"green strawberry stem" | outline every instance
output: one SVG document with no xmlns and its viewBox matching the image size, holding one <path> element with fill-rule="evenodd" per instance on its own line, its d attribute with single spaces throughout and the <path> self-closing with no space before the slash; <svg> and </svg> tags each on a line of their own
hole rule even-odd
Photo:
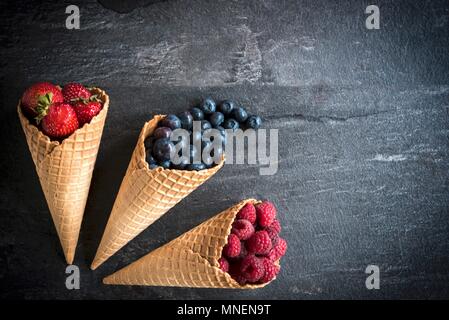
<svg viewBox="0 0 449 320">
<path fill-rule="evenodd" d="M 38 124 L 39 124 L 42 119 L 47 115 L 49 106 L 51 105 L 53 96 L 53 93 L 49 92 L 44 95 L 39 95 L 38 98 L 38 104 L 36 110 L 37 114 L 38 114 L 35 118 Z"/>
</svg>

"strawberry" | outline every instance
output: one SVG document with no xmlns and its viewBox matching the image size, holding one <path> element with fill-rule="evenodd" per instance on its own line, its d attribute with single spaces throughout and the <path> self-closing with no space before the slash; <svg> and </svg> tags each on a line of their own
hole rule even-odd
<svg viewBox="0 0 449 320">
<path fill-rule="evenodd" d="M 62 94 L 64 99 L 64 102 L 68 103 L 72 103 L 77 101 L 81 99 L 88 99 L 92 96 L 89 90 L 81 84 L 77 83 L 69 83 L 64 86 L 62 90 Z"/>
<path fill-rule="evenodd" d="M 75 102 L 73 105 L 74 110 L 76 113 L 79 123 L 80 127 L 84 125 L 85 123 L 89 123 L 92 119 L 95 116 L 100 112 L 102 108 L 102 104 L 100 102 L 96 101 L 91 101 L 82 100 Z"/>
<path fill-rule="evenodd" d="M 33 118 L 37 116 L 39 112 L 38 111 L 39 106 L 42 108 L 47 106 L 53 103 L 58 103 L 63 102 L 63 96 L 60 89 L 56 86 L 50 83 L 46 82 L 41 82 L 33 85 L 27 89 L 24 93 L 21 100 L 22 106 L 23 111 L 28 117 Z"/>
<path fill-rule="evenodd" d="M 52 138 L 61 139 L 67 137 L 73 133 L 79 126 L 78 120 L 75 112 L 73 108 L 70 104 L 61 102 L 63 103 L 54 103 L 49 106 L 46 109 L 42 110 L 38 117 L 38 122 L 41 118 L 42 130 L 44 133 Z"/>
</svg>

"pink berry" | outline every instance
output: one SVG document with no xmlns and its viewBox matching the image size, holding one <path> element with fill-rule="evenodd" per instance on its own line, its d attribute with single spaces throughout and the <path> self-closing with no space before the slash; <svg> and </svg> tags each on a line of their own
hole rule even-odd
<svg viewBox="0 0 449 320">
<path fill-rule="evenodd" d="M 246 245 L 247 250 L 251 253 L 262 255 L 270 253 L 269 252 L 272 247 L 272 242 L 269 236 L 269 235 L 266 231 L 262 230 L 263 231 L 258 231 L 256 232 L 247 240 Z"/>
<path fill-rule="evenodd" d="M 252 236 L 254 232 L 254 227 L 250 221 L 243 219 L 239 220 L 237 220 L 233 223 L 231 232 L 237 236 L 240 240 L 246 240 Z"/>
<path fill-rule="evenodd" d="M 276 217 L 276 209 L 274 206 L 271 202 L 266 201 L 256 205 L 256 207 L 257 221 L 259 226 L 262 227 L 267 227 L 271 225 Z"/>
<path fill-rule="evenodd" d="M 228 243 L 224 246 L 223 250 L 223 254 L 227 257 L 232 258 L 236 257 L 240 254 L 241 248 L 241 246 L 239 238 L 234 234 L 230 234 L 228 237 Z"/>
<path fill-rule="evenodd" d="M 236 217 L 236 219 L 244 219 L 249 221 L 253 224 L 257 223 L 256 222 L 256 210 L 253 204 L 251 203 L 247 203 L 239 212 Z"/>
</svg>

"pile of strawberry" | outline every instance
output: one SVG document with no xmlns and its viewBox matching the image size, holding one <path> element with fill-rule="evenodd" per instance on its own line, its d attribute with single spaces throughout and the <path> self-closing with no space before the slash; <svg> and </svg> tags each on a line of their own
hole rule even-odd
<svg viewBox="0 0 449 320">
<path fill-rule="evenodd" d="M 21 101 L 21 106 L 24 114 L 48 136 L 53 139 L 58 140 L 64 139 L 70 135 L 77 129 L 90 122 L 101 110 L 103 106 L 101 102 L 96 95 L 92 94 L 89 89 L 78 83 L 70 83 L 64 86 L 62 90 L 56 85 L 46 82 L 41 82 L 33 85 L 26 90 L 23 95 Z"/>
<path fill-rule="evenodd" d="M 243 285 L 249 283 L 254 284 L 266 283 L 274 279 L 278 273 L 280 269 L 278 262 L 281 257 L 286 253 L 287 247 L 286 241 L 279 236 L 281 229 L 280 221 L 276 217 L 276 209 L 271 202 L 265 201 L 255 206 L 250 203 L 246 204 L 238 213 L 232 227 L 231 233 L 228 237 L 228 243 L 223 247 L 222 256 L 219 260 L 220 268 L 224 271 L 229 273 L 239 284 Z"/>
</svg>

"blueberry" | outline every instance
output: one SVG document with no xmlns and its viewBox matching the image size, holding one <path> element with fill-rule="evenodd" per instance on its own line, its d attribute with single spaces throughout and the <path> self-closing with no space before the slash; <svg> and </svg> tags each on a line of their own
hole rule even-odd
<svg viewBox="0 0 449 320">
<path fill-rule="evenodd" d="M 202 120 L 201 123 L 201 130 L 204 131 L 212 128 L 212 126 L 210 122 L 206 120 Z"/>
<path fill-rule="evenodd" d="M 222 139 L 223 145 L 227 144 L 226 143 L 226 129 L 221 126 L 218 126 L 216 129 L 220 131 Z"/>
<path fill-rule="evenodd" d="M 206 169 L 206 165 L 204 163 L 200 163 L 198 164 L 191 164 L 187 165 L 185 169 L 191 171 L 198 171 Z"/>
<path fill-rule="evenodd" d="M 152 150 L 152 147 L 154 142 L 154 138 L 153 137 L 149 137 L 145 139 L 144 144 L 146 150 Z"/>
<path fill-rule="evenodd" d="M 261 118 L 259 116 L 255 115 L 250 115 L 246 121 L 246 126 L 249 128 L 257 130 L 261 126 L 262 122 Z"/>
<path fill-rule="evenodd" d="M 165 169 L 169 169 L 171 164 L 170 160 L 167 160 L 160 162 L 159 165 L 160 166 Z"/>
<path fill-rule="evenodd" d="M 157 168 L 158 166 L 158 165 L 156 162 L 155 164 L 151 164 L 149 165 L 149 169 L 151 169 L 152 170 Z"/>
<path fill-rule="evenodd" d="M 198 107 L 194 107 L 193 109 L 192 107 L 190 114 L 191 112 L 194 121 L 200 121 L 204 119 L 204 115 L 203 111 L 199 108 Z"/>
<path fill-rule="evenodd" d="M 238 129 L 239 128 L 239 124 L 238 121 L 232 118 L 227 118 L 229 119 L 225 120 L 224 125 L 223 125 L 225 129 L 232 129 L 234 131 Z"/>
<path fill-rule="evenodd" d="M 173 130 L 177 129 L 181 127 L 181 122 L 179 118 L 175 115 L 169 114 L 171 115 L 167 115 L 160 123 L 160 126 L 163 127 L 167 127 Z"/>
<path fill-rule="evenodd" d="M 175 146 L 175 149 L 178 150 L 178 154 L 180 157 L 183 149 L 186 145 L 187 144 L 187 140 L 181 139 L 179 141 L 175 141 L 173 142 Z"/>
<path fill-rule="evenodd" d="M 202 103 L 200 107 L 204 114 L 210 114 L 216 111 L 216 105 L 215 101 L 210 98 L 206 98 Z"/>
<path fill-rule="evenodd" d="M 186 167 L 190 162 L 188 158 L 183 158 L 182 160 L 181 158 L 181 163 L 177 164 L 172 163 L 172 166 L 171 166 L 173 169 L 182 170 L 186 168 Z"/>
<path fill-rule="evenodd" d="M 153 165 L 157 165 L 157 162 L 151 154 L 151 150 L 148 150 L 146 156 L 147 161 L 150 166 Z"/>
<path fill-rule="evenodd" d="M 226 116 L 229 116 L 234 108 L 235 108 L 235 104 L 234 102 L 229 100 L 225 100 L 219 105 L 218 110 Z"/>
<path fill-rule="evenodd" d="M 220 112 L 213 112 L 209 117 L 209 122 L 211 123 L 212 127 L 216 128 L 216 127 L 221 125 L 223 123 L 224 119 L 224 115 Z"/>
<path fill-rule="evenodd" d="M 247 120 L 248 116 L 248 115 L 245 109 L 241 107 L 240 107 L 233 109 L 232 114 L 233 118 L 235 118 L 239 123 L 243 123 Z"/>
<path fill-rule="evenodd" d="M 180 118 L 181 123 L 181 127 L 186 130 L 191 130 L 192 128 L 193 117 L 191 113 L 187 111 L 184 111 L 178 115 L 179 120 Z"/>
<path fill-rule="evenodd" d="M 170 128 L 166 127 L 159 127 L 154 131 L 153 136 L 156 139 L 166 138 L 170 138 L 172 131 Z"/>
<path fill-rule="evenodd" d="M 170 160 L 171 156 L 171 154 L 175 152 L 175 148 L 174 144 L 170 140 L 166 138 L 164 138 L 156 140 L 153 146 L 153 155 L 157 160 L 161 161 Z"/>
</svg>

